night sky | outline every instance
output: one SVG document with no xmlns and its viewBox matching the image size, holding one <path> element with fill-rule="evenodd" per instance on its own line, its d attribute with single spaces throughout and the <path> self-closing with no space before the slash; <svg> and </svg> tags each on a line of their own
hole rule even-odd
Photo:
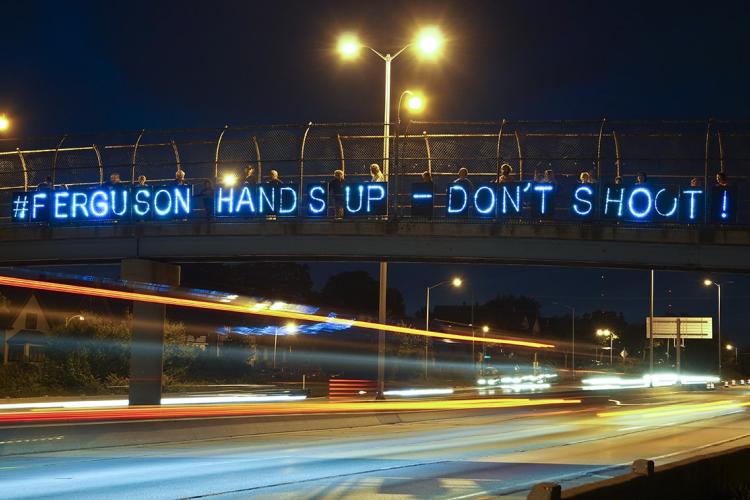
<svg viewBox="0 0 750 500">
<path fill-rule="evenodd" d="M 340 62 L 333 49 L 338 34 L 345 30 L 358 31 L 362 40 L 383 51 L 395 51 L 410 40 L 419 25 L 436 24 L 446 30 L 448 41 L 444 57 L 436 63 L 421 62 L 407 52 L 394 63 L 393 89 L 420 88 L 429 96 L 427 120 L 571 119 L 750 118 L 750 40 L 746 2 L 480 2 L 362 2 L 219 2 L 15 2 L 2 3 L 0 110 L 13 120 L 13 135 L 59 135 L 63 133 L 254 124 L 382 120 L 383 65 L 376 57 L 365 57 L 353 64 Z M 422 306 L 424 287 L 458 272 L 475 285 L 477 300 L 486 300 L 498 293 L 523 293 L 540 299 L 546 314 L 565 313 L 551 304 L 555 300 L 576 306 L 581 312 L 599 308 L 625 311 L 630 321 L 639 321 L 648 311 L 648 271 L 403 264 L 391 266 L 391 285 L 403 290 L 410 313 Z M 715 311 L 715 291 L 702 287 L 703 273 L 657 273 L 657 314 L 671 304 L 674 312 L 705 316 Z M 745 311 L 750 292 L 750 276 L 715 276 L 737 282 L 725 290 L 725 332 L 736 341 L 747 333 L 750 323 Z M 318 287 L 332 272 L 363 267 L 377 274 L 376 264 L 324 264 L 312 266 Z M 435 303 L 469 301 L 448 288 L 438 291 Z"/>
</svg>

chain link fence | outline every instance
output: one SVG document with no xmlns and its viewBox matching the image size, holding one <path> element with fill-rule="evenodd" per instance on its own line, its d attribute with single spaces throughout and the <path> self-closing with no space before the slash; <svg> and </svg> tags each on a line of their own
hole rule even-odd
<svg viewBox="0 0 750 500">
<path fill-rule="evenodd" d="M 58 137 L 0 140 L 0 218 L 8 222 L 12 191 L 31 190 L 48 179 L 56 186 L 96 186 L 107 180 L 112 173 L 119 173 L 124 182 L 134 182 L 140 174 L 146 176 L 150 185 L 173 181 L 176 169 L 185 171 L 187 180 L 194 184 L 220 179 L 226 174 L 244 175 L 244 167 L 252 162 L 259 180 L 267 180 L 270 170 L 276 170 L 283 182 L 300 183 L 329 180 L 337 168 L 343 170 L 349 181 L 369 180 L 370 164 L 379 163 L 387 175 L 393 204 L 408 207 L 411 183 L 419 181 L 423 172 L 430 172 L 435 183 L 436 205 L 461 166 L 468 169 L 473 183 L 497 180 L 502 164 L 509 164 L 516 180 L 533 180 L 551 168 L 563 193 L 573 189 L 581 172 L 590 172 L 599 182 L 610 182 L 618 175 L 628 184 L 640 172 L 646 172 L 653 183 L 688 185 L 694 177 L 704 186 L 712 185 L 716 172 L 725 172 L 732 184 L 739 186 L 738 214 L 740 223 L 750 223 L 750 196 L 746 196 L 750 163 L 750 121 L 664 121 L 660 122 L 588 121 L 504 121 L 496 122 L 404 122 L 390 125 L 390 158 L 383 159 L 383 125 L 378 123 L 355 123 L 226 127 L 219 129 L 162 130 L 88 135 L 65 135 Z"/>
</svg>

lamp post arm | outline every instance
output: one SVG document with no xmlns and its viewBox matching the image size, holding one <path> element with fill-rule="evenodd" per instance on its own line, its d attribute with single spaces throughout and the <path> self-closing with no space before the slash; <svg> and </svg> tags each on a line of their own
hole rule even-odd
<svg viewBox="0 0 750 500">
<path fill-rule="evenodd" d="M 409 43 L 398 51 L 392 56 L 391 55 L 391 59 L 395 59 L 397 57 L 412 45 L 412 43 Z"/>
<path fill-rule="evenodd" d="M 383 60 L 385 61 L 387 59 L 386 56 L 373 48 L 365 45 L 364 48 L 368 49 Z"/>
</svg>

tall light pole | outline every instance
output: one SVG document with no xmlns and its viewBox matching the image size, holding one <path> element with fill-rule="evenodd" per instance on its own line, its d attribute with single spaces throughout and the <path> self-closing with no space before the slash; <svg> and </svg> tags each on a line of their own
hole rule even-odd
<svg viewBox="0 0 750 500">
<path fill-rule="evenodd" d="M 575 353 L 575 307 L 557 302 L 553 302 L 553 304 L 569 309 L 571 312 L 571 325 L 572 347 L 572 373 L 574 379 L 576 376 Z"/>
<path fill-rule="evenodd" d="M 421 30 L 413 41 L 404 46 L 394 54 L 384 53 L 360 42 L 356 35 L 349 33 L 341 35 L 338 44 L 338 50 L 343 59 L 353 59 L 359 56 L 362 48 L 367 49 L 384 61 L 385 65 L 384 120 L 383 137 L 383 174 L 388 180 L 389 172 L 390 147 L 391 73 L 391 63 L 406 50 L 413 47 L 423 56 L 433 58 L 439 54 L 443 44 L 443 36 L 436 27 L 426 27 Z"/>
<path fill-rule="evenodd" d="M 450 284 L 456 288 L 462 287 L 463 281 L 460 277 L 454 277 L 453 279 L 440 282 L 434 285 L 428 286 L 426 289 L 426 319 L 425 330 L 430 331 L 430 325 L 429 320 L 430 312 L 430 293 L 432 289 L 439 287 L 443 285 Z M 428 359 L 429 341 L 429 337 L 425 337 L 425 347 L 424 370 L 425 381 L 427 379 L 428 371 Z"/>
<path fill-rule="evenodd" d="M 608 337 L 610 341 L 610 366 L 613 366 L 613 340 L 617 338 L 616 334 L 608 329 L 598 329 L 595 334 L 598 336 Z"/>
<path fill-rule="evenodd" d="M 713 285 L 717 287 L 717 329 L 718 351 L 718 374 L 721 378 L 722 360 L 721 362 L 722 355 L 721 332 L 721 289 L 722 285 L 725 285 L 733 283 L 733 281 L 723 282 L 725 283 L 719 283 L 715 281 L 709 279 L 705 279 L 703 283 L 706 287 Z"/>
<path fill-rule="evenodd" d="M 738 352 L 739 348 L 736 346 L 731 345 L 733 344 L 727 344 L 726 346 L 726 350 L 730 351 L 734 350 L 735 354 L 735 365 L 739 364 L 738 363 Z"/>
<path fill-rule="evenodd" d="M 286 330 L 285 334 L 289 335 L 293 335 L 297 333 L 298 329 L 295 323 L 289 322 L 282 328 Z M 276 367 L 277 340 L 279 332 L 280 327 L 276 326 L 274 336 L 273 364 L 274 370 Z"/>
<path fill-rule="evenodd" d="M 483 341 L 482 349 L 482 360 L 480 364 L 480 374 L 483 378 L 484 374 L 484 370 L 486 353 L 486 347 L 487 343 Z M 486 338 L 486 334 L 490 331 L 490 327 L 487 325 L 483 325 L 482 328 L 483 336 L 483 340 Z M 473 338 L 473 333 L 472 336 Z"/>
<path fill-rule="evenodd" d="M 393 56 L 389 53 L 384 54 L 367 45 L 363 45 L 355 35 L 350 33 L 344 34 L 339 38 L 338 50 L 343 59 L 356 59 L 363 48 L 367 49 L 382 59 L 385 63 L 384 121 L 383 136 L 383 175 L 387 181 L 389 177 L 390 136 L 391 82 L 391 62 L 407 49 L 413 46 L 424 56 L 433 57 L 439 53 L 442 46 L 442 36 L 437 28 L 429 27 L 422 30 L 414 41 L 401 48 Z M 378 321 L 383 325 L 386 321 L 387 262 L 381 261 L 379 268 L 379 304 Z M 380 330 L 378 340 L 378 384 L 377 399 L 383 399 L 385 370 L 385 332 Z"/>
</svg>

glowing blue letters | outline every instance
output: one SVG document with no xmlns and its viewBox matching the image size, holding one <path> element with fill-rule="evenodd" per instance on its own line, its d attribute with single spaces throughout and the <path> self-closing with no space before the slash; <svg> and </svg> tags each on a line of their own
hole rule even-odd
<svg viewBox="0 0 750 500">
<path fill-rule="evenodd" d="M 581 185 L 576 188 L 574 192 L 574 201 L 571 206 L 574 214 L 578 216 L 584 217 L 588 216 L 592 213 L 594 205 L 593 206 L 594 189 L 589 185 Z"/>
<path fill-rule="evenodd" d="M 411 187 L 411 210 L 414 217 L 432 217 L 435 206 L 445 206 L 446 216 L 450 218 L 471 216 L 483 219 L 510 217 L 554 217 L 566 207 L 570 216 L 591 219 L 597 216 L 625 222 L 648 221 L 679 221 L 691 224 L 710 222 L 725 224 L 737 222 L 737 186 L 714 186 L 707 191 L 696 187 L 681 189 L 676 186 L 653 186 L 648 184 L 603 186 L 584 184 L 558 190 L 555 184 L 524 181 L 516 183 L 478 184 L 473 189 L 470 184 L 451 183 L 444 193 L 434 193 L 434 183 L 414 183 Z M 34 192 L 13 192 L 10 204 L 11 221 L 21 223 L 51 223 L 62 224 L 131 219 L 135 221 L 185 219 L 192 215 L 192 186 L 131 186 L 103 187 L 63 190 L 41 189 Z M 214 217 L 250 218 L 257 217 L 276 220 L 272 215 L 283 217 L 330 217 L 329 202 L 343 209 L 345 217 L 379 216 L 388 214 L 388 183 L 345 183 L 329 201 L 328 183 L 309 183 L 302 194 L 296 184 L 271 184 L 247 185 L 231 188 L 217 186 L 214 196 Z M 564 195 L 570 205 L 556 208 L 555 203 Z"/>
<path fill-rule="evenodd" d="M 447 196 L 448 194 L 447 211 L 448 215 L 465 215 L 467 211 L 469 195 L 466 189 L 462 185 L 456 184 L 452 184 L 448 189 Z"/>
</svg>

